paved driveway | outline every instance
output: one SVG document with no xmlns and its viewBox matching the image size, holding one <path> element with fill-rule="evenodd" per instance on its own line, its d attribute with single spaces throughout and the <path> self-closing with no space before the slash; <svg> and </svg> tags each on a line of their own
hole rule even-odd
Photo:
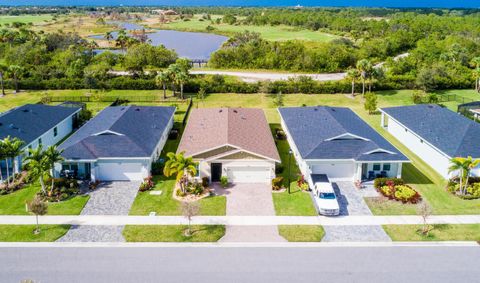
<svg viewBox="0 0 480 283">
<path fill-rule="evenodd" d="M 381 226 L 362 226 L 324 226 L 325 235 L 322 241 L 331 242 L 370 241 L 383 241 L 381 242 L 392 241 Z M 352 182 L 335 182 L 333 186 L 339 202 L 340 210 L 340 215 L 373 215 L 364 199 L 365 196 L 374 196 L 376 192 L 369 190 L 357 190 Z"/>
<path fill-rule="evenodd" d="M 228 189 L 224 189 L 214 184 L 215 192 L 219 195 L 225 195 L 227 199 L 226 210 L 227 216 L 275 216 L 271 188 L 269 184 L 254 184 L 240 183 L 231 185 Z M 224 242 L 284 242 L 286 240 L 278 234 L 278 229 L 276 225 L 270 226 L 240 226 L 227 226 L 225 236 L 219 241 Z"/>
<path fill-rule="evenodd" d="M 95 191 L 89 192 L 90 198 L 80 215 L 128 215 L 131 206 L 137 194 L 140 182 L 108 182 L 100 185 Z M 121 242 L 125 241 L 122 234 L 124 226 L 78 226 L 74 225 L 63 237 L 57 240 L 61 242 Z"/>
</svg>

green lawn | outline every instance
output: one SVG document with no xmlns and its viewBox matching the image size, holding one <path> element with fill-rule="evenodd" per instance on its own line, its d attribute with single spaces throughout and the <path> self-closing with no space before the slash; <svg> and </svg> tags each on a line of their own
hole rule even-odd
<svg viewBox="0 0 480 283">
<path fill-rule="evenodd" d="M 0 18 L 0 23 L 1 25 L 6 24 L 10 24 L 15 22 L 26 23 L 33 23 L 31 24 L 42 23 L 52 19 L 52 15 L 28 15 L 12 16 L 2 15 Z"/>
<path fill-rule="evenodd" d="M 325 233 L 323 227 L 318 225 L 278 225 L 279 234 L 290 242 L 320 242 L 324 236 Z"/>
<path fill-rule="evenodd" d="M 183 234 L 187 226 L 181 225 L 153 225 L 155 226 L 147 225 L 127 225 L 123 231 L 123 234 L 127 242 L 216 242 L 225 235 L 225 226 L 221 225 L 192 225 L 192 236 L 188 237 Z"/>
<path fill-rule="evenodd" d="M 30 215 L 26 210 L 26 202 L 31 201 L 39 190 L 40 192 L 40 186 L 36 184 L 30 184 L 25 187 L 17 191 L 7 195 L 0 196 L 0 215 Z M 67 200 L 56 203 L 50 203 L 48 207 L 48 215 L 78 215 L 85 205 L 89 198 L 89 196 L 77 196 Z"/>
<path fill-rule="evenodd" d="M 304 41 L 321 42 L 326 42 L 339 37 L 335 35 L 322 32 L 292 27 L 283 25 L 273 26 L 238 25 L 220 24 L 213 24 L 209 21 L 200 21 L 198 15 L 189 21 L 185 21 L 181 20 L 162 25 L 158 24 L 152 25 L 152 27 L 185 31 L 207 32 L 206 28 L 210 25 L 216 29 L 211 32 L 230 36 L 235 33 L 242 32 L 246 30 L 259 33 L 264 39 L 272 41 L 300 40 Z"/>
<path fill-rule="evenodd" d="M 480 224 L 438 224 L 433 226 L 433 230 L 430 231 L 428 236 L 425 236 L 420 233 L 422 226 L 420 225 L 384 225 L 383 228 L 392 239 L 394 241 L 480 241 Z"/>
<path fill-rule="evenodd" d="M 0 242 L 52 242 L 63 236 L 69 229 L 71 225 L 40 225 L 40 232 L 37 236 L 33 232 L 36 227 L 35 225 L 0 225 Z"/>
<path fill-rule="evenodd" d="M 152 195 L 148 192 L 139 192 L 130 210 L 130 215 L 147 215 L 151 212 L 156 212 L 156 215 L 182 215 L 181 204 L 182 203 L 172 198 L 175 180 L 170 178 L 166 178 L 162 176 L 155 176 L 154 180 L 156 184 L 154 190 L 162 190 L 162 195 Z M 213 197 L 209 197 L 199 200 L 200 208 L 200 215 L 210 215 L 221 216 L 226 214 L 226 198 L 223 196 L 217 196 Z"/>
</svg>

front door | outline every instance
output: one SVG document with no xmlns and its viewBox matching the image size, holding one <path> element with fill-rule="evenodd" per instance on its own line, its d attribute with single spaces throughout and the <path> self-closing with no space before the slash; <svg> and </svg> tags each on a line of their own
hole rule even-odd
<svg viewBox="0 0 480 283">
<path fill-rule="evenodd" d="M 214 182 L 219 182 L 222 174 L 222 164 L 220 163 L 211 163 L 211 181 Z"/>
<path fill-rule="evenodd" d="M 83 177 L 87 180 L 90 180 L 91 176 L 91 163 L 85 163 L 85 177 Z"/>
</svg>

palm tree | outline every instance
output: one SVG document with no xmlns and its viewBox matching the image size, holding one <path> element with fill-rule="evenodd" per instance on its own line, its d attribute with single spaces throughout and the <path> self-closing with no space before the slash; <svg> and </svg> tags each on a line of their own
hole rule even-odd
<svg viewBox="0 0 480 283">
<path fill-rule="evenodd" d="M 9 69 L 9 71 L 13 77 L 15 86 L 15 93 L 18 93 L 18 79 L 21 74 L 21 73 L 23 70 L 24 69 L 20 66 L 16 65 L 10 65 L 8 71 Z"/>
<path fill-rule="evenodd" d="M 359 61 L 358 61 L 356 65 L 357 70 L 359 71 L 362 82 L 362 95 L 366 94 L 365 93 L 365 88 L 366 80 L 369 76 L 373 68 L 373 67 L 372 63 L 368 60 L 367 59 L 363 59 Z"/>
<path fill-rule="evenodd" d="M 188 176 L 194 176 L 198 173 L 196 167 L 198 163 L 193 161 L 192 157 L 185 157 L 183 152 L 176 154 L 172 152 L 167 153 L 168 160 L 165 164 L 163 172 L 166 177 L 170 177 L 171 176 L 176 175 L 176 182 L 178 182 L 183 193 L 185 193 L 185 185 L 188 180 Z"/>
<path fill-rule="evenodd" d="M 35 149 L 29 149 L 29 156 L 26 157 L 25 161 L 30 174 L 35 177 L 38 177 L 40 182 L 42 191 L 44 195 L 47 195 L 46 188 L 44 182 L 44 177 L 49 169 L 50 165 L 45 157 L 42 146 L 40 145 Z"/>
<path fill-rule="evenodd" d="M 112 32 L 108 31 L 107 31 L 104 36 L 104 37 L 109 43 L 113 38 Z"/>
<path fill-rule="evenodd" d="M 357 69 L 351 68 L 349 69 L 348 69 L 346 78 L 351 80 L 352 84 L 352 96 L 354 96 L 355 92 L 355 86 L 356 78 L 357 80 L 360 76 L 360 72 Z"/>
<path fill-rule="evenodd" d="M 452 158 L 450 161 L 451 165 L 449 168 L 449 172 L 455 172 L 459 171 L 460 173 L 460 184 L 459 182 L 460 188 L 460 192 L 462 195 L 466 194 L 466 191 L 468 187 L 468 181 L 471 170 L 478 166 L 480 163 L 480 159 L 474 159 L 470 156 L 466 157 L 468 158 L 458 157 Z"/>
<path fill-rule="evenodd" d="M 184 85 L 189 79 L 189 75 L 187 72 L 181 71 L 175 75 L 175 79 L 176 83 L 180 85 L 180 97 L 183 101 L 184 97 L 183 94 Z"/>
<path fill-rule="evenodd" d="M 175 97 L 176 91 L 175 87 L 176 79 L 176 75 L 181 71 L 180 67 L 176 64 L 172 64 L 167 68 L 166 72 L 172 85 L 173 96 L 174 95 Z"/>
<path fill-rule="evenodd" d="M 163 90 L 164 98 L 165 100 L 167 98 L 166 93 L 166 85 L 169 81 L 169 74 L 165 71 L 161 72 L 156 76 L 156 83 L 158 87 L 162 86 Z"/>
<path fill-rule="evenodd" d="M 9 158 L 12 159 L 13 168 L 12 177 L 13 175 L 12 181 L 15 181 L 15 173 L 18 173 L 16 169 L 17 169 L 17 157 L 21 156 L 24 152 L 23 149 L 22 149 L 25 143 L 21 140 L 18 138 L 14 138 L 10 144 L 8 154 L 9 154 Z"/>
<path fill-rule="evenodd" d="M 10 180 L 9 163 L 10 153 L 13 140 L 12 140 L 10 136 L 8 136 L 1 141 L 2 145 L 2 158 L 5 160 L 7 177 L 7 186 L 11 185 L 10 184 Z"/>
<path fill-rule="evenodd" d="M 4 159 L 6 154 L 5 149 L 3 142 L 0 141 L 0 160 L 3 160 Z M 3 183 L 3 173 L 1 169 L 1 163 L 0 165 L 0 184 Z"/>
<path fill-rule="evenodd" d="M 473 74 L 475 81 L 475 90 L 478 92 L 480 92 L 480 57 L 476 57 L 471 60 L 471 63 L 473 66 L 474 67 Z"/>
<path fill-rule="evenodd" d="M 64 150 L 58 150 L 56 146 L 54 145 L 50 146 L 45 150 L 44 155 L 46 161 L 49 165 L 50 169 L 51 181 L 51 186 L 50 191 L 52 194 L 54 187 L 54 171 L 55 163 L 57 163 L 63 161 L 64 159 L 61 155 L 63 151 Z"/>
<path fill-rule="evenodd" d="M 116 46 L 120 46 L 123 51 L 125 51 L 125 48 L 127 44 L 128 38 L 129 38 L 126 33 L 125 30 L 120 30 L 118 33 L 116 40 Z"/>
<path fill-rule="evenodd" d="M 4 75 L 5 73 L 8 69 L 6 65 L 0 64 L 0 82 L 1 92 L 1 96 L 5 96 L 4 79 Z"/>
</svg>

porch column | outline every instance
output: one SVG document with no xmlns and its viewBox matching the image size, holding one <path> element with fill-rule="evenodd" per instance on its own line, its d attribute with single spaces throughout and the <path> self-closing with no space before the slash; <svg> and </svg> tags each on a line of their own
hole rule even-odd
<svg viewBox="0 0 480 283">
<path fill-rule="evenodd" d="M 397 172 L 397 178 L 401 178 L 402 174 L 402 167 L 403 163 L 398 163 Z"/>
<path fill-rule="evenodd" d="M 362 163 L 357 163 L 354 179 L 354 181 L 362 181 Z"/>
<path fill-rule="evenodd" d="M 381 127 L 385 127 L 385 115 L 382 111 L 381 116 Z"/>
</svg>

